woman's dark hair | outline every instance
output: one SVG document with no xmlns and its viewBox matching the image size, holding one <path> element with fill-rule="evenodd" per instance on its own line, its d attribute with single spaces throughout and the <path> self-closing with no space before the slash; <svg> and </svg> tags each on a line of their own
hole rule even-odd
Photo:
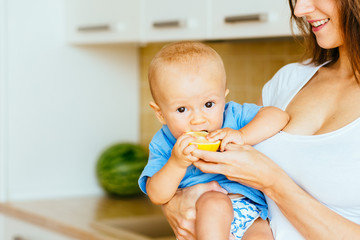
<svg viewBox="0 0 360 240">
<path fill-rule="evenodd" d="M 339 24 L 342 31 L 344 42 L 351 65 L 355 76 L 359 83 L 358 75 L 360 72 L 360 0 L 332 0 L 336 2 L 339 13 Z M 334 63 L 339 57 L 339 48 L 327 49 L 321 48 L 317 43 L 316 38 L 311 29 L 311 25 L 303 18 L 296 17 L 294 13 L 295 5 L 297 0 L 289 0 L 289 3 L 291 11 L 291 20 L 294 20 L 304 39 L 305 51 L 303 58 L 303 60 L 310 59 L 310 63 L 319 65 L 328 61 Z"/>
</svg>

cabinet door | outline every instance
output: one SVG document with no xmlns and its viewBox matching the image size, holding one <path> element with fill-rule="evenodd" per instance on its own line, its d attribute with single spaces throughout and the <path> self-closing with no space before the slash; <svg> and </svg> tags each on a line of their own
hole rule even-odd
<svg viewBox="0 0 360 240">
<path fill-rule="evenodd" d="M 142 9 L 143 13 L 142 26 L 142 39 L 145 42 L 160 41 L 191 40 L 201 40 L 206 38 L 207 32 L 208 2 L 207 0 L 184 0 L 180 1 L 176 0 L 143 0 L 143 4 Z"/>
<path fill-rule="evenodd" d="M 289 23 L 290 13 L 290 9 L 286 0 L 253 0 L 249 1 L 245 0 L 210 0 L 211 2 L 212 25 L 211 32 L 211 39 L 226 39 L 245 38 L 268 37 L 290 36 L 291 32 Z"/>
<path fill-rule="evenodd" d="M 8 217 L 4 217 L 4 235 L 0 237 L 4 240 L 76 240 L 73 238 L 67 237 L 56 233 L 25 222 L 12 218 Z"/>
<path fill-rule="evenodd" d="M 139 40 L 140 4 L 139 5 L 140 0 L 133 0 L 129 1 L 125 0 L 65 0 L 65 15 L 67 40 L 72 43 L 104 43 L 127 42 L 135 42 Z"/>
</svg>

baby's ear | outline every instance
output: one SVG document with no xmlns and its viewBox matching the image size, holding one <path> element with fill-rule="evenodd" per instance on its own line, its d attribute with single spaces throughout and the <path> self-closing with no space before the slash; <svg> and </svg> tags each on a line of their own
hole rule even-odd
<svg viewBox="0 0 360 240">
<path fill-rule="evenodd" d="M 150 106 L 154 111 L 156 116 L 160 122 L 161 124 L 165 125 L 166 123 L 165 119 L 164 118 L 160 108 L 156 103 L 151 101 L 149 104 Z"/>
<path fill-rule="evenodd" d="M 229 89 L 226 89 L 225 92 L 225 96 L 226 98 L 229 93 Z"/>
</svg>

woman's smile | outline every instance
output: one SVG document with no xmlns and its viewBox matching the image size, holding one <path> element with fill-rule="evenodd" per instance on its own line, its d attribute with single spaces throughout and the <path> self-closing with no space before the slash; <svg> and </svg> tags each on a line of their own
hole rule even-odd
<svg viewBox="0 0 360 240">
<path fill-rule="evenodd" d="M 318 31 L 324 27 L 330 20 L 330 18 L 325 18 L 327 19 L 315 20 L 309 20 L 307 21 L 311 24 L 312 28 L 313 33 L 314 32 Z"/>
</svg>

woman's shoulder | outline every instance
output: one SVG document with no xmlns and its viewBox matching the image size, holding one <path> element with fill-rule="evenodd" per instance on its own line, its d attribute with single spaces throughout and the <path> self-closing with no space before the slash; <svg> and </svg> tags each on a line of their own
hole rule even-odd
<svg viewBox="0 0 360 240">
<path fill-rule="evenodd" d="M 320 67 L 313 64 L 307 62 L 309 61 L 303 61 L 305 62 L 300 62 L 290 63 L 286 65 L 279 69 L 275 76 L 277 75 L 286 76 L 297 74 L 301 73 L 302 74 L 310 73 L 318 69 L 316 68 Z"/>
<path fill-rule="evenodd" d="M 298 62 L 294 63 L 291 63 L 284 66 L 278 70 L 278 71 L 269 82 L 274 82 L 274 84 L 281 86 L 285 86 L 287 87 L 294 84 L 296 85 L 303 82 L 304 81 L 306 81 L 312 77 L 318 69 L 320 67 L 313 64 L 309 64 L 306 62 Z"/>
<path fill-rule="evenodd" d="M 283 67 L 275 74 L 271 80 L 267 82 L 263 88 L 262 97 L 264 105 L 272 105 L 277 106 L 281 108 L 283 103 L 281 105 L 274 105 L 276 101 L 287 99 L 296 93 L 316 72 L 319 67 L 312 64 L 308 64 L 306 61 L 302 63 L 292 63 L 288 64 Z"/>
</svg>

